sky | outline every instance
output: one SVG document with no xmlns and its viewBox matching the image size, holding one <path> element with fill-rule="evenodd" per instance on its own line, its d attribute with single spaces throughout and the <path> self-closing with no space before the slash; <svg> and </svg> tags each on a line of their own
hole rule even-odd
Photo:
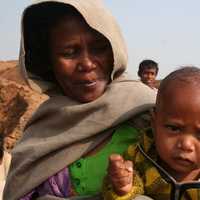
<svg viewBox="0 0 200 200">
<path fill-rule="evenodd" d="M 118 22 L 120 26 L 126 42 L 129 56 L 128 72 L 130 73 L 133 78 L 137 78 L 137 71 L 139 63 L 144 59 L 152 59 L 159 63 L 159 71 L 158 78 L 160 79 L 166 76 L 167 74 L 181 66 L 190 65 L 200 66 L 200 28 L 199 24 L 200 18 L 200 11 L 199 13 L 200 4 L 200 0 L 122 0 L 103 0 Z M 4 0 L 1 2 L 0 13 L 0 60 L 6 60 L 17 59 L 18 57 L 20 38 L 20 21 L 22 12 L 25 7 L 31 3 L 31 0 L 14 0 L 10 1 Z"/>
</svg>

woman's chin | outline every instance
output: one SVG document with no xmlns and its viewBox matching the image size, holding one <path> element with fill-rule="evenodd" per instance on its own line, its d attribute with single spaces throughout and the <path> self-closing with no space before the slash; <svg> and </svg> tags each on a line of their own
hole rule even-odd
<svg viewBox="0 0 200 200">
<path fill-rule="evenodd" d="M 106 86 L 105 84 L 96 84 L 95 87 L 92 86 L 88 88 L 82 87 L 84 88 L 74 88 L 74 90 L 71 90 L 71 91 L 70 95 L 67 91 L 67 94 L 65 94 L 65 95 L 70 97 L 75 100 L 81 103 L 88 103 L 93 101 L 97 99 L 101 96 L 102 96 L 105 90 Z M 69 91 L 70 90 L 66 90 L 68 91 Z"/>
<path fill-rule="evenodd" d="M 85 94 L 81 96 L 80 95 L 77 99 L 76 97 L 77 101 L 79 101 L 81 103 L 88 103 L 94 101 L 100 97 L 101 95 L 102 97 L 102 93 L 98 94 Z"/>
</svg>

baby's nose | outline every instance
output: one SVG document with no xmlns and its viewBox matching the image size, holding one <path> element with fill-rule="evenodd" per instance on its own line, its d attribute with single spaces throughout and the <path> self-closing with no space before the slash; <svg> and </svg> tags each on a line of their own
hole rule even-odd
<svg viewBox="0 0 200 200">
<path fill-rule="evenodd" d="M 195 147 L 194 142 L 194 138 L 191 136 L 183 136 L 178 142 L 177 144 L 178 148 L 179 148 L 187 152 L 191 152 L 194 151 Z"/>
</svg>

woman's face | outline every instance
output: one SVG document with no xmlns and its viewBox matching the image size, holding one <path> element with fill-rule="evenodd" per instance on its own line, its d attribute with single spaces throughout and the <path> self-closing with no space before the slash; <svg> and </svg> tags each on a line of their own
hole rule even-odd
<svg viewBox="0 0 200 200">
<path fill-rule="evenodd" d="M 50 35 L 51 57 L 55 75 L 58 82 L 62 88 L 65 95 L 70 97 L 73 99 L 83 103 L 90 102 L 96 99 L 101 96 L 104 92 L 110 80 L 110 77 L 113 66 L 113 55 L 111 46 L 108 40 L 102 35 L 96 31 L 89 27 L 83 19 L 79 17 L 64 17 L 53 29 Z"/>
</svg>

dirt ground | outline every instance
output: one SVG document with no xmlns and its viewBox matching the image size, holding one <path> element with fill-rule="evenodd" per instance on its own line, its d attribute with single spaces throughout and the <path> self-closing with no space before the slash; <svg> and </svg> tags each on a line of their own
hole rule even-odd
<svg viewBox="0 0 200 200">
<path fill-rule="evenodd" d="M 27 122 L 30 118 L 38 106 L 47 99 L 47 97 L 36 92 L 29 88 L 21 77 L 19 72 L 19 68 L 17 66 L 17 61 L 0 61 L 0 134 L 4 134 L 5 140 L 4 148 L 9 151 L 12 149 L 18 139 L 22 136 L 24 127 Z"/>
</svg>

